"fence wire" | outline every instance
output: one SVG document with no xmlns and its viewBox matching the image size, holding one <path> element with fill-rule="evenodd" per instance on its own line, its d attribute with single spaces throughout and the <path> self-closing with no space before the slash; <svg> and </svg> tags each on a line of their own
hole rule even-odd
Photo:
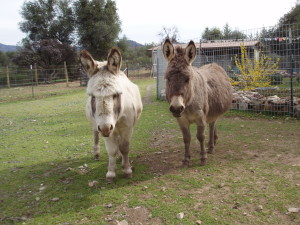
<svg viewBox="0 0 300 225">
<path fill-rule="evenodd" d="M 59 66 L 51 66 L 47 69 L 39 68 L 37 66 L 27 67 L 0 67 L 0 103 L 35 98 L 42 98 L 47 96 L 60 95 L 75 91 L 81 88 L 84 89 L 88 81 L 88 76 L 79 65 L 63 65 Z M 126 68 L 126 64 L 122 69 L 127 76 L 136 78 L 149 77 L 151 73 L 150 67 L 132 66 Z"/>
<path fill-rule="evenodd" d="M 52 66 L 47 69 L 42 68 L 38 68 L 34 66 L 28 67 L 0 67 L 0 88 L 6 88 L 24 86 L 49 84 L 53 83 L 80 80 L 82 75 L 80 73 L 80 67 L 77 65 L 71 65 L 66 67 L 62 66 Z"/>
</svg>

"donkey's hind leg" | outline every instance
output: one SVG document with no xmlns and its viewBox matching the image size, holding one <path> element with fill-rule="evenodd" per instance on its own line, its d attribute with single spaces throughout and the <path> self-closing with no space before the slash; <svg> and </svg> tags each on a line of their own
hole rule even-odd
<svg viewBox="0 0 300 225">
<path fill-rule="evenodd" d="M 215 123 L 214 134 L 214 145 L 216 145 L 218 138 L 217 131 L 217 127 Z"/>
<path fill-rule="evenodd" d="M 94 158 L 95 160 L 99 160 L 100 156 L 100 152 L 99 137 L 99 133 L 98 131 L 94 131 Z"/>
<path fill-rule="evenodd" d="M 217 138 L 216 131 L 215 120 L 213 123 L 212 121 L 209 125 L 209 134 L 208 149 L 208 153 L 213 154 L 214 152 L 214 146 L 216 143 Z"/>
</svg>

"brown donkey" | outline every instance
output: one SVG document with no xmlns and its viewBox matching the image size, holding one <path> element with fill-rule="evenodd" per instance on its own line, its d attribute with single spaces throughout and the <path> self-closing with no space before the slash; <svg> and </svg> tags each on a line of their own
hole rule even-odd
<svg viewBox="0 0 300 225">
<path fill-rule="evenodd" d="M 190 124 L 196 123 L 197 127 L 197 138 L 200 143 L 201 166 L 206 164 L 207 154 L 204 145 L 204 137 L 205 123 L 209 123 L 209 131 L 208 152 L 213 153 L 217 138 L 216 120 L 230 108 L 232 99 L 232 87 L 229 78 L 224 69 L 216 64 L 209 64 L 196 69 L 191 65 L 196 56 L 196 47 L 193 41 L 190 41 L 188 45 L 185 49 L 177 46 L 176 50 L 168 38 L 163 45 L 163 52 L 164 56 L 168 62 L 168 65 L 165 76 L 166 82 L 166 96 L 167 100 L 170 104 L 170 110 L 176 118 L 182 132 L 185 148 L 185 152 L 183 164 L 188 166 L 190 161 L 190 143 L 191 139 L 190 128 Z"/>
</svg>

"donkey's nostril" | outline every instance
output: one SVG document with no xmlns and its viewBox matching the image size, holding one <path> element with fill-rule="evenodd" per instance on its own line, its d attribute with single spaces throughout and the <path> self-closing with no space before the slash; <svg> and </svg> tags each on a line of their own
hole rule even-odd
<svg viewBox="0 0 300 225">
<path fill-rule="evenodd" d="M 182 112 L 184 109 L 184 107 L 182 106 L 179 107 L 179 112 Z"/>
<path fill-rule="evenodd" d="M 113 125 L 110 126 L 110 131 L 114 130 L 113 129 Z"/>
<path fill-rule="evenodd" d="M 100 126 L 98 126 L 98 132 L 101 132 Z"/>
<path fill-rule="evenodd" d="M 184 109 L 184 107 L 182 106 L 178 107 L 170 106 L 169 110 L 173 113 L 177 113 L 175 114 L 181 113 Z"/>
<path fill-rule="evenodd" d="M 170 106 L 169 109 L 171 112 L 175 112 L 175 108 L 172 106 Z"/>
</svg>

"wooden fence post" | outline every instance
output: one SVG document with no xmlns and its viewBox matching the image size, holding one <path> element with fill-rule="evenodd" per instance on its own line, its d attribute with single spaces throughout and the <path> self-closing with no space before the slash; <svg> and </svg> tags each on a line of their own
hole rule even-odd
<svg viewBox="0 0 300 225">
<path fill-rule="evenodd" d="M 35 81 L 36 85 L 38 85 L 38 76 L 37 65 L 35 62 L 34 67 Z"/>
<path fill-rule="evenodd" d="M 64 61 L 64 69 L 65 73 L 66 85 L 68 88 L 68 73 L 66 63 L 66 61 Z"/>
<path fill-rule="evenodd" d="M 6 71 L 7 85 L 8 88 L 10 88 L 10 83 L 9 72 L 9 68 L 7 65 Z"/>
</svg>

